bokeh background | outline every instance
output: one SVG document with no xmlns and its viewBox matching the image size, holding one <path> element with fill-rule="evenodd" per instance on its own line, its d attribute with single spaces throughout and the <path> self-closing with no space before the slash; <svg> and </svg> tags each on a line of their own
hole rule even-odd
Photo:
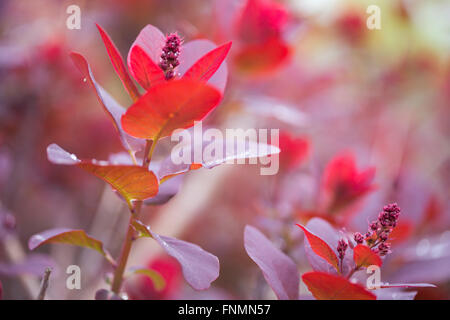
<svg viewBox="0 0 450 320">
<path fill-rule="evenodd" d="M 113 69 L 95 25 L 99 23 L 107 30 L 124 57 L 139 31 L 149 22 L 167 33 L 177 31 L 185 40 L 207 38 L 219 44 L 232 40 L 233 46 L 228 58 L 229 78 L 223 103 L 205 120 L 208 125 L 220 128 L 280 128 L 281 170 L 276 176 L 261 176 L 256 165 L 224 165 L 211 170 L 201 169 L 186 175 L 179 193 L 168 204 L 143 208 L 143 219 L 159 233 L 197 243 L 217 256 L 222 264 L 220 276 L 208 291 L 194 292 L 181 278 L 179 267 L 150 241 L 137 240 L 130 259 L 130 265 L 150 265 L 166 277 L 169 286 L 159 294 L 146 279 L 137 277 L 126 282 L 129 297 L 145 299 L 232 299 L 275 298 L 257 267 L 245 253 L 242 233 L 246 224 L 255 225 L 297 262 L 300 273 L 311 269 L 301 249 L 303 233 L 291 228 L 295 223 L 307 221 L 311 216 L 321 216 L 341 229 L 363 232 L 385 203 L 396 201 L 403 210 L 397 238 L 382 270 L 383 281 L 432 282 L 439 288 L 418 290 L 417 299 L 450 299 L 450 222 L 449 199 L 450 177 L 450 2 L 443 0 L 311 0 L 255 1 L 249 6 L 246 0 L 114 0 L 108 1 L 0 0 L 0 276 L 4 299 L 34 299 L 45 265 L 54 267 L 47 299 L 92 299 L 97 289 L 106 288 L 109 269 L 96 253 L 70 246 L 50 245 L 31 253 L 27 247 L 28 237 L 45 229 L 56 227 L 82 228 L 103 242 L 117 256 L 125 233 L 128 214 L 124 204 L 103 182 L 76 168 L 56 166 L 47 161 L 45 147 L 54 142 L 84 158 L 106 159 L 108 155 L 123 150 L 113 126 L 68 56 L 73 50 L 86 56 L 98 81 L 124 106 L 132 104 Z M 353 160 L 358 172 L 375 168 L 374 178 L 366 181 L 366 190 L 344 173 L 336 178 Z M 68 290 L 65 286 L 67 265 L 78 264 L 82 271 L 82 290 Z M 381 31 L 366 28 L 367 7 L 372 4 L 381 7 Z M 73 3 L 81 8 L 81 30 L 68 30 L 66 8 Z M 336 207 L 329 206 L 330 193 L 344 198 Z M 344 164 L 336 168 L 329 178 L 331 161 L 344 158 Z M 330 183 L 330 179 L 342 180 L 344 191 Z M 253 9 L 263 2 L 265 10 Z M 302 286 L 301 294 L 307 296 L 307 290 Z"/>
</svg>

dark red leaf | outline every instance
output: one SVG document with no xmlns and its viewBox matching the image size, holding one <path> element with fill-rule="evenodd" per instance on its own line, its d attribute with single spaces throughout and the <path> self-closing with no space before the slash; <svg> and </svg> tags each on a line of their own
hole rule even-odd
<svg viewBox="0 0 450 320">
<path fill-rule="evenodd" d="M 315 298 L 319 300 L 376 300 L 376 296 L 367 290 L 363 286 L 351 282 L 347 279 L 343 277 L 315 271 L 316 272 L 310 272 L 303 274 L 302 279 Z"/>
</svg>

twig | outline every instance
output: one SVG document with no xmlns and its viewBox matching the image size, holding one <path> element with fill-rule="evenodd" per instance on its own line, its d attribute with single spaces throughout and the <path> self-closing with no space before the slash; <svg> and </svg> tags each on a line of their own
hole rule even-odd
<svg viewBox="0 0 450 320">
<path fill-rule="evenodd" d="M 38 300 L 44 300 L 44 299 L 49 282 L 49 278 L 52 270 L 50 269 L 52 268 L 46 268 L 44 275 L 41 282 L 39 293 L 37 299 Z"/>
</svg>

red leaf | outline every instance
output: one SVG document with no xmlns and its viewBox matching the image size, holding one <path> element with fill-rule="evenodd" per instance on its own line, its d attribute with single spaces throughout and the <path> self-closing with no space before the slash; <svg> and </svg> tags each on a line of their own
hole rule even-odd
<svg viewBox="0 0 450 320">
<path fill-rule="evenodd" d="M 166 81 L 164 73 L 162 69 L 154 62 L 150 58 L 143 48 L 138 45 L 134 45 L 131 49 L 129 53 L 128 60 L 128 65 L 131 72 L 133 76 L 144 89 L 148 90 L 152 86 L 160 83 Z"/>
<path fill-rule="evenodd" d="M 231 42 L 228 43 L 214 49 L 203 56 L 187 70 L 183 77 L 183 78 L 196 80 L 203 81 L 208 81 L 214 74 L 219 68 L 222 63 L 225 59 L 231 47 Z"/>
<path fill-rule="evenodd" d="M 367 290 L 362 286 L 358 284 L 355 284 L 343 277 L 333 275 L 322 272 L 310 272 L 303 274 L 302 279 L 314 297 L 319 300 L 376 300 L 376 296 Z"/>
<path fill-rule="evenodd" d="M 269 41 L 261 44 L 254 44 L 244 47 L 235 57 L 235 62 L 241 72 L 248 75 L 255 76 L 266 74 L 274 71 L 280 67 L 290 57 L 290 50 L 288 46 L 281 41 L 276 39 L 273 39 Z"/>
<path fill-rule="evenodd" d="M 108 54 L 115 70 L 132 99 L 135 101 L 140 97 L 140 93 L 129 75 L 124 63 L 121 55 L 119 51 L 107 33 L 97 24 L 96 24 L 101 36 L 105 46 Z"/>
<path fill-rule="evenodd" d="M 324 259 L 331 265 L 339 272 L 338 263 L 338 259 L 336 255 L 326 242 L 312 233 L 303 226 L 299 224 L 297 224 L 304 232 L 307 239 L 312 249 L 316 254 Z"/>
<path fill-rule="evenodd" d="M 55 144 L 50 144 L 47 149 L 48 158 L 52 163 L 68 165 L 76 165 L 100 178 L 109 184 L 120 193 L 120 194 L 126 201 L 131 210 L 132 206 L 131 200 L 144 200 L 156 195 L 158 191 L 158 180 L 153 172 L 141 166 L 129 165 L 112 165 L 105 161 L 87 160 L 80 160 L 74 155 L 67 152 Z"/>
<path fill-rule="evenodd" d="M 202 82 L 184 79 L 179 80 L 173 80 L 151 87 L 145 95 L 129 108 L 122 118 L 122 126 L 127 133 L 135 137 L 143 138 L 153 140 L 168 136 L 176 129 L 188 128 L 193 126 L 195 121 L 200 121 L 217 106 L 221 99 L 221 95 L 218 90 Z"/>
<path fill-rule="evenodd" d="M 360 244 L 358 244 L 353 250 L 353 258 L 357 267 L 368 267 L 371 265 L 375 265 L 381 267 L 382 263 L 382 261 L 378 254 L 374 252 L 368 247 L 364 245 Z"/>
<path fill-rule="evenodd" d="M 132 45 L 129 52 L 127 60 L 128 66 L 131 73 L 141 86 L 147 90 L 152 86 L 166 81 L 164 73 L 158 65 L 164 44 L 166 39 L 163 33 L 157 28 L 151 25 L 146 25 L 141 31 Z"/>
</svg>

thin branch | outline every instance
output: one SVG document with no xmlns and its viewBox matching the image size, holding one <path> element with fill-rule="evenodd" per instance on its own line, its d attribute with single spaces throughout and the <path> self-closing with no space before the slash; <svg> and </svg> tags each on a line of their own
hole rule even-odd
<svg viewBox="0 0 450 320">
<path fill-rule="evenodd" d="M 44 300 L 44 299 L 49 282 L 49 278 L 52 270 L 50 269 L 52 268 L 46 268 L 44 275 L 42 279 L 40 288 L 37 300 Z"/>
</svg>

